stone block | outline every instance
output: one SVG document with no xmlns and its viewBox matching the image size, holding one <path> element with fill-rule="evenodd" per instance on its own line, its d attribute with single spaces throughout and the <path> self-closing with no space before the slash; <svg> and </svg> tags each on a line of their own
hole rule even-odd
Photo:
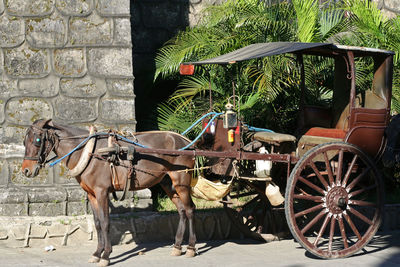
<svg viewBox="0 0 400 267">
<path fill-rule="evenodd" d="M 87 193 L 80 187 L 76 187 L 72 188 L 68 188 L 66 189 L 67 193 L 67 198 L 69 202 L 76 202 L 85 203 L 85 202 L 87 199 Z"/>
<path fill-rule="evenodd" d="M 20 126 L 11 126 L 10 125 L 6 126 L 0 127 L 0 143 L 7 144 L 22 144 L 26 131 L 26 127 Z M 21 157 L 22 158 L 23 154 Z"/>
<path fill-rule="evenodd" d="M 0 143 L 0 158 L 6 159 L 9 158 L 21 158 L 24 156 L 25 148 L 23 145 L 14 144 Z"/>
<path fill-rule="evenodd" d="M 136 126 L 137 122 L 135 121 L 128 124 L 117 124 L 117 130 L 123 133 L 124 136 L 133 136 L 136 131 Z"/>
<path fill-rule="evenodd" d="M 20 98 L 18 99 L 13 99 L 8 102 L 6 106 L 6 111 L 7 121 L 12 123 L 24 125 L 28 125 L 32 124 L 36 120 L 42 118 L 51 118 L 53 113 L 51 105 L 45 99 L 35 98 Z"/>
<path fill-rule="evenodd" d="M 48 15 L 52 13 L 54 9 L 54 0 L 5 0 L 5 4 L 7 11 L 8 15 L 19 16 L 43 16 Z"/>
<path fill-rule="evenodd" d="M 61 162 L 53 167 L 54 169 L 55 174 L 54 181 L 56 184 L 71 185 L 78 185 L 78 184 L 75 178 L 70 176 L 67 176 L 68 169 L 63 162 Z"/>
<path fill-rule="evenodd" d="M 65 189 L 52 187 L 50 188 L 33 188 L 28 191 L 28 198 L 30 203 L 58 203 L 65 202 L 67 199 L 67 193 Z"/>
<path fill-rule="evenodd" d="M 88 17 L 75 17 L 70 19 L 69 26 L 69 30 L 70 34 L 69 41 L 70 45 L 80 45 L 78 46 L 87 45 L 94 46 L 111 44 L 113 36 L 113 24 L 111 18 L 103 18 L 94 13 Z"/>
<path fill-rule="evenodd" d="M 151 190 L 149 189 L 141 189 L 143 190 L 134 191 L 134 194 L 137 198 L 142 199 L 151 199 L 152 195 Z"/>
<path fill-rule="evenodd" d="M 132 77 L 133 73 L 132 64 L 132 50 L 124 48 L 120 49 L 98 48 L 94 48 L 88 50 L 88 67 L 89 73 L 95 76 L 118 77 Z"/>
<path fill-rule="evenodd" d="M 114 20 L 115 34 L 114 39 L 114 43 L 112 44 L 116 45 L 131 46 L 132 42 L 131 41 L 131 24 L 129 18 L 117 18 Z"/>
<path fill-rule="evenodd" d="M 128 79 L 107 79 L 106 82 L 108 91 L 111 95 L 118 96 L 134 96 L 134 90 L 133 79 L 132 79 L 126 78 Z"/>
<path fill-rule="evenodd" d="M 98 79 L 87 75 L 82 78 L 62 78 L 60 81 L 60 88 L 63 95 L 71 97 L 98 97 L 102 95 L 106 92 L 106 82 L 102 79 Z"/>
<path fill-rule="evenodd" d="M 122 122 L 120 123 L 135 122 L 135 116 L 134 99 L 102 99 L 101 102 L 100 116 L 104 121 L 113 122 Z"/>
<path fill-rule="evenodd" d="M 23 189 L 13 188 L 1 188 L 0 191 L 0 204 L 18 204 L 27 202 L 28 198 L 27 191 Z"/>
<path fill-rule="evenodd" d="M 8 164 L 6 160 L 2 159 L 0 159 L 0 186 L 3 186 L 8 184 L 9 175 Z M 4 190 L 1 190 L 0 193 L 0 202 L 1 202 L 1 198 L 2 194 L 1 192 Z"/>
<path fill-rule="evenodd" d="M 162 1 L 158 2 L 147 2 L 143 4 L 142 13 L 142 18 L 144 25 L 148 28 L 161 28 L 159 27 L 165 28 L 169 30 L 176 30 L 179 26 L 184 25 L 184 20 L 183 22 L 184 14 L 182 14 L 182 9 L 183 3 L 178 5 L 170 1 Z"/>
<path fill-rule="evenodd" d="M 54 71 L 61 76 L 69 76 L 78 77 L 83 76 L 86 72 L 85 54 L 83 48 L 78 48 L 76 49 L 58 49 L 54 50 L 53 57 L 54 67 Z"/>
<path fill-rule="evenodd" d="M 115 0 L 111 1 L 107 0 L 98 0 L 97 5 L 97 11 L 103 16 L 129 16 L 130 14 L 130 1 L 128 0 Z"/>
<path fill-rule="evenodd" d="M 4 11 L 4 2 L 2 1 L 0 1 L 0 13 L 1 15 Z"/>
<path fill-rule="evenodd" d="M 11 79 L 7 78 L 4 74 L 2 75 L 0 75 L 0 98 L 7 98 L 11 97 L 16 96 L 18 95 L 17 84 L 17 80 L 15 79 Z M 4 105 L 4 102 L 1 103 Z"/>
<path fill-rule="evenodd" d="M 53 178 L 53 174 L 51 169 L 47 168 L 44 168 L 40 171 L 38 176 L 29 178 L 24 176 L 21 171 L 22 160 L 9 160 L 10 180 L 12 184 L 20 186 L 44 185 L 48 185 L 52 183 Z"/>
<path fill-rule="evenodd" d="M 94 7 L 94 5 L 93 0 L 77 0 L 73 1 L 67 0 L 56 0 L 56 7 L 59 12 L 64 15 L 69 16 L 86 16 L 91 13 Z"/>
<path fill-rule="evenodd" d="M 11 18 L 7 16 L 1 16 L 0 19 L 0 47 L 14 47 L 18 46 L 25 40 L 24 27 L 24 21 L 21 19 L 16 19 L 11 17 Z"/>
<path fill-rule="evenodd" d="M 27 216 L 28 208 L 28 203 L 9 204 L 2 204 L 4 203 L 0 204 L 0 216 Z"/>
<path fill-rule="evenodd" d="M 52 97 L 57 95 L 59 90 L 59 78 L 55 76 L 50 75 L 46 77 L 38 79 L 24 79 L 19 81 L 18 86 L 18 95 L 22 96 L 27 96 L 48 97 Z"/>
<path fill-rule="evenodd" d="M 47 50 L 39 50 L 31 49 L 24 45 L 14 49 L 4 49 L 4 69 L 7 74 L 12 77 L 17 78 L 42 77 L 46 76 L 49 73 L 48 54 Z"/>
<path fill-rule="evenodd" d="M 47 17 L 41 18 L 30 19 L 26 21 L 26 39 L 31 47 L 43 48 L 47 48 L 60 47 L 64 46 L 66 42 L 67 24 L 66 19 L 64 19 L 58 15 L 53 14 L 51 17 Z"/>
<path fill-rule="evenodd" d="M 86 214 L 86 202 L 83 203 L 79 202 L 68 202 L 67 205 L 67 214 L 65 215 L 72 216 L 82 215 Z"/>
<path fill-rule="evenodd" d="M 55 101 L 55 114 L 57 118 L 64 121 L 69 123 L 76 122 L 87 122 L 95 120 L 97 117 L 97 103 L 96 99 L 91 99 L 69 98 L 59 96 Z"/>
<path fill-rule="evenodd" d="M 65 201 L 61 203 L 30 203 L 29 206 L 29 216 L 58 216 L 65 215 L 66 205 Z"/>
</svg>

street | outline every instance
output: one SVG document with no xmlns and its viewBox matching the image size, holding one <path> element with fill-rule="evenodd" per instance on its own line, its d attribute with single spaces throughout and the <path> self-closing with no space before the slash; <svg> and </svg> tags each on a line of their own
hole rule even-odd
<svg viewBox="0 0 400 267">
<path fill-rule="evenodd" d="M 318 259 L 301 247 L 292 239 L 269 243 L 259 243 L 248 239 L 199 242 L 197 246 L 198 254 L 195 258 L 187 258 L 183 255 L 179 257 L 170 257 L 171 245 L 164 243 L 125 244 L 113 247 L 110 266 L 189 266 L 193 267 L 200 266 L 268 266 L 336 266 L 400 266 L 400 232 L 377 235 L 363 250 L 352 256 L 344 259 L 326 260 Z M 0 247 L 1 266 L 97 266 L 87 262 L 91 254 L 95 249 L 95 243 L 89 243 L 78 247 L 58 247 L 54 250 L 47 252 L 42 248 L 14 248 Z"/>
</svg>

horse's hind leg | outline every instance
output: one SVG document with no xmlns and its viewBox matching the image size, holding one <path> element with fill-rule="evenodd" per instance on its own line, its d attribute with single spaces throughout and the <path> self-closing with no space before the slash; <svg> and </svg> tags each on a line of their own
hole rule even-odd
<svg viewBox="0 0 400 267">
<path fill-rule="evenodd" d="M 95 227 L 96 228 L 98 243 L 96 251 L 94 252 L 92 256 L 89 260 L 90 263 L 96 263 L 100 261 L 100 258 L 102 253 L 104 249 L 104 240 L 101 229 L 99 217 L 98 219 L 98 206 L 97 201 L 95 197 L 89 193 L 88 196 L 90 204 L 92 209 Z"/>
<path fill-rule="evenodd" d="M 186 222 L 187 218 L 186 217 L 184 206 L 182 202 L 176 192 L 172 189 L 170 184 L 162 183 L 161 182 L 162 189 L 166 192 L 168 196 L 175 205 L 177 208 L 179 216 L 179 221 L 177 231 L 175 237 L 175 241 L 173 249 L 171 253 L 172 256 L 180 256 L 181 254 L 181 245 L 183 241 L 184 231 L 185 233 Z"/>
<path fill-rule="evenodd" d="M 191 198 L 190 193 L 190 189 L 191 173 L 180 173 L 172 172 L 170 176 L 176 191 L 183 205 L 185 212 L 187 220 L 188 218 L 189 228 L 189 240 L 187 249 L 186 256 L 191 257 L 195 256 L 195 248 L 196 238 L 194 226 L 194 214 L 195 206 Z"/>
</svg>

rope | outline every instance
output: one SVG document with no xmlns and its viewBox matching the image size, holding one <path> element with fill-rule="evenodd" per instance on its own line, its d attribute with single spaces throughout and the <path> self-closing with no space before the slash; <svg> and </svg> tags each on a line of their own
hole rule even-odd
<svg viewBox="0 0 400 267">
<path fill-rule="evenodd" d="M 247 125 L 245 125 L 248 129 L 249 131 L 262 132 L 267 132 L 274 133 L 274 131 L 267 129 L 255 127 Z"/>
<path fill-rule="evenodd" d="M 179 149 L 180 150 L 184 150 L 190 147 L 191 146 L 201 137 L 211 124 L 213 120 L 223 113 L 216 113 L 210 120 L 206 126 L 194 140 L 184 147 Z"/>
<path fill-rule="evenodd" d="M 184 135 L 189 131 L 202 120 L 206 117 L 210 115 L 214 115 L 218 113 L 216 112 L 210 112 L 204 115 L 200 118 L 188 128 L 183 132 L 182 131 L 181 135 Z M 222 114 L 221 112 L 220 114 Z"/>
</svg>

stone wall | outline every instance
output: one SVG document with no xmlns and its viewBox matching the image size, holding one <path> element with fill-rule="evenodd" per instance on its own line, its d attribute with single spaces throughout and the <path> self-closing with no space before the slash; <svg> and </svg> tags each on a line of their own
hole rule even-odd
<svg viewBox="0 0 400 267">
<path fill-rule="evenodd" d="M 389 17 L 390 18 L 400 15 L 400 0 L 372 0 L 376 3 L 377 3 L 378 8 L 382 10 L 385 16 Z"/>
<path fill-rule="evenodd" d="M 24 149 L 22 142 L 27 127 L 38 118 L 53 118 L 56 122 L 84 127 L 93 124 L 99 129 L 136 130 L 135 91 L 153 93 L 148 89 L 152 81 L 151 73 L 154 69 L 154 57 L 156 50 L 179 30 L 198 23 L 200 10 L 208 5 L 220 3 L 222 0 L 162 0 L 140 1 L 118 0 L 0 0 L 0 215 L 17 216 L 51 216 L 80 215 L 90 212 L 86 195 L 73 178 L 66 176 L 67 171 L 64 165 L 43 169 L 38 177 L 28 179 L 21 174 L 20 170 Z M 151 208 L 151 193 L 147 190 L 135 195 L 131 193 L 127 201 L 121 205 L 113 202 L 113 212 L 125 211 L 137 208 Z M 142 104 L 139 109 L 147 107 L 148 99 L 142 94 L 140 100 Z M 134 80 L 134 72 L 139 78 Z"/>
<path fill-rule="evenodd" d="M 63 165 L 42 170 L 38 177 L 29 179 L 24 177 L 20 171 L 24 148 L 21 144 L 28 125 L 40 118 L 53 118 L 56 122 L 84 127 L 92 123 L 101 129 L 129 129 L 135 132 L 135 97 L 133 87 L 132 44 L 131 39 L 130 0 L 77 0 L 73 1 L 59 0 L 0 0 L 0 215 L 42 215 L 75 215 L 88 213 L 86 194 L 80 189 L 75 180 L 65 176 L 66 170 Z"/>
</svg>

